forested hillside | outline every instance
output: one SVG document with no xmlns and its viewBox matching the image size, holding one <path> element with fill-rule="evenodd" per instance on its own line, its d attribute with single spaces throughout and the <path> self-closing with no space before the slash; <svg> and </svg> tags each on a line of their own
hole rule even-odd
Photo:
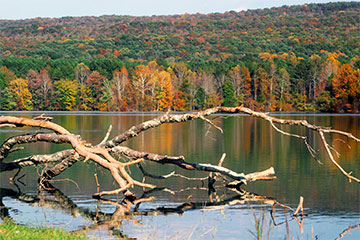
<svg viewBox="0 0 360 240">
<path fill-rule="evenodd" d="M 294 110 L 309 111 L 358 112 L 360 107 L 360 2 L 340 2 L 324 4 L 314 4 L 224 13 L 142 17 L 120 16 L 45 18 L 18 20 L 0 20 L 0 109 L 5 110 L 143 110 L 149 111 L 166 110 L 190 110 L 222 105 L 227 106 L 242 104 L 257 110 L 272 111 Z"/>
</svg>

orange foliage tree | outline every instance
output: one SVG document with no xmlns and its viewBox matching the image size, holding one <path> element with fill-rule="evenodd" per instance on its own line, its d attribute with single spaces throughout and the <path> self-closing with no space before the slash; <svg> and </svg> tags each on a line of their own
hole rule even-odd
<svg viewBox="0 0 360 240">
<path fill-rule="evenodd" d="M 172 106 L 173 94 L 173 88 L 171 80 L 171 76 L 169 72 L 165 71 L 161 71 L 157 74 L 156 81 L 156 96 L 157 110 L 163 111 L 168 109 Z"/>
<path fill-rule="evenodd" d="M 343 64 L 338 70 L 336 75 L 332 79 L 332 84 L 335 94 L 335 104 L 338 111 L 344 110 L 347 111 L 359 112 L 360 83 L 360 69 L 354 71 L 350 64 Z"/>
</svg>

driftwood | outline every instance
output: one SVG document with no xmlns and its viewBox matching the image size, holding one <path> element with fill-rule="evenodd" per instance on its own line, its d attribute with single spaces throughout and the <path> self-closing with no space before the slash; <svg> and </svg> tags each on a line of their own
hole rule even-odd
<svg viewBox="0 0 360 240">
<path fill-rule="evenodd" d="M 131 165 L 137 165 L 146 176 L 151 177 L 166 178 L 180 175 L 173 172 L 166 176 L 155 176 L 147 172 L 140 163 L 150 161 L 162 164 L 172 164 L 184 169 L 208 172 L 212 173 L 211 181 L 215 181 L 220 175 L 232 180 L 226 183 L 227 187 L 239 188 L 240 185 L 257 180 L 273 180 L 275 172 L 272 167 L 263 171 L 248 174 L 235 172 L 235 171 L 221 166 L 222 159 L 218 165 L 194 163 L 187 162 L 184 156 L 164 156 L 153 153 L 141 152 L 120 145 L 124 142 L 149 129 L 154 128 L 166 123 L 175 123 L 189 121 L 195 119 L 202 119 L 209 123 L 217 129 L 223 131 L 205 117 L 217 113 L 243 113 L 269 121 L 274 129 L 282 134 L 302 139 L 308 148 L 309 152 L 313 154 L 314 150 L 307 141 L 306 136 L 302 136 L 283 131 L 275 125 L 297 125 L 318 133 L 330 160 L 350 181 L 360 182 L 360 180 L 343 169 L 335 160 L 324 134 L 339 134 L 360 143 L 360 139 L 349 133 L 318 126 L 309 123 L 305 120 L 289 120 L 272 117 L 265 113 L 257 112 L 242 106 L 237 107 L 217 107 L 194 113 L 180 114 L 166 114 L 132 127 L 126 131 L 110 140 L 108 140 L 111 130 L 111 126 L 102 142 L 96 145 L 89 144 L 79 136 L 72 133 L 55 123 L 50 122 L 50 118 L 42 116 L 30 119 L 7 116 L 0 116 L 0 127 L 35 127 L 34 133 L 15 136 L 4 141 L 0 148 L 0 172 L 20 169 L 24 167 L 52 163 L 56 165 L 44 171 L 40 177 L 40 183 L 50 180 L 60 174 L 75 163 L 79 161 L 93 161 L 110 172 L 120 188 L 94 193 L 95 197 L 123 192 L 126 198 L 135 199 L 134 195 L 129 189 L 136 185 L 145 188 L 155 188 L 154 185 L 134 180 L 125 168 Z M 9 154 L 16 150 L 22 150 L 16 145 L 34 142 L 65 143 L 72 145 L 70 149 L 51 154 L 35 155 L 7 162 L 5 161 Z M 40 128 L 43 132 L 39 132 L 37 128 Z"/>
</svg>

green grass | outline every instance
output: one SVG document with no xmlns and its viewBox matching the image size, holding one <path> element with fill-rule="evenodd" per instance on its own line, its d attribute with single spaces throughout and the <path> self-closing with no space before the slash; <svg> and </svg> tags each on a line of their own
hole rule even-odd
<svg viewBox="0 0 360 240">
<path fill-rule="evenodd" d="M 46 228 L 42 227 L 38 228 L 32 228 L 25 226 L 15 224 L 10 218 L 5 218 L 3 223 L 0 223 L 0 240 L 7 240 L 20 239 L 24 240 L 33 239 L 43 239 L 41 240 L 48 239 L 72 239 L 76 240 L 81 239 L 89 239 L 85 235 L 81 234 L 74 234 L 61 230 L 53 228 Z"/>
</svg>

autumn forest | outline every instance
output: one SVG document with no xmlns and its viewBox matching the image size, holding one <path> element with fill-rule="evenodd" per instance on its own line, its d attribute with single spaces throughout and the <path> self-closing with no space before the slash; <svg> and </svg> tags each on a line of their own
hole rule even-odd
<svg viewBox="0 0 360 240">
<path fill-rule="evenodd" d="M 311 111 L 334 112 L 360 112 L 360 2 L 340 2 L 334 3 L 291 6 L 235 12 L 140 17 L 122 16 L 43 18 L 20 20 L 0 20 L 0 110 L 41 110 L 150 111 L 178 111 L 199 110 L 211 107 L 243 105 L 259 111 Z"/>
</svg>

